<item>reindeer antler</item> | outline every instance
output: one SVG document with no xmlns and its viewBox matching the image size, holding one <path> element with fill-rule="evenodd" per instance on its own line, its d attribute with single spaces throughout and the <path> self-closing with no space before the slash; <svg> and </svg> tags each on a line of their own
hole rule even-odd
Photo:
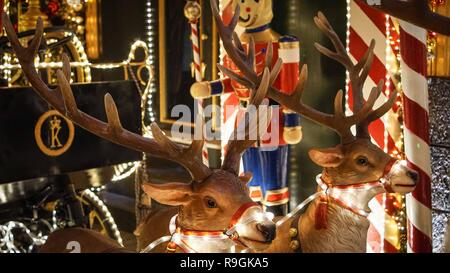
<svg viewBox="0 0 450 273">
<path fill-rule="evenodd" d="M 343 108 L 343 93 L 341 89 L 337 94 L 334 103 L 334 115 L 321 112 L 310 107 L 302 102 L 302 97 L 307 79 L 308 75 L 308 70 L 306 64 L 302 66 L 299 82 L 293 94 L 287 95 L 281 92 L 270 85 L 268 93 L 270 97 L 282 105 L 296 112 L 313 121 L 324 125 L 337 132 L 341 137 L 342 143 L 348 143 L 355 139 L 350 130 L 351 126 L 358 125 L 360 133 L 358 137 L 362 136 L 366 130 L 366 124 L 382 115 L 392 107 L 396 94 L 394 93 L 388 101 L 376 110 L 371 110 L 374 104 L 381 92 L 382 82 L 376 87 L 372 89 L 368 99 L 366 103 L 362 103 L 362 87 L 370 68 L 373 56 L 374 42 L 363 59 L 358 64 L 354 66 L 337 35 L 322 13 L 321 13 L 314 19 L 319 28 L 331 39 L 336 49 L 335 53 L 317 44 L 316 47 L 322 53 L 336 60 L 341 63 L 347 68 L 352 68 L 352 87 L 356 96 L 356 102 L 354 114 L 350 116 L 345 116 Z M 229 70 L 222 69 L 229 77 L 246 86 L 252 88 L 259 85 L 261 81 L 261 77 L 254 72 L 250 62 L 252 59 L 252 51 L 247 55 L 244 51 L 234 30 L 238 21 L 239 13 L 239 6 L 237 6 L 233 17 L 229 25 L 226 27 L 221 19 L 216 1 L 211 0 L 213 15 L 216 21 L 219 34 L 223 42 L 224 47 L 229 57 L 239 69 L 244 76 L 241 76 Z M 279 59 L 274 69 L 279 69 L 278 66 L 282 66 Z M 273 56 L 267 56 L 266 63 L 268 65 L 268 59 Z M 269 52 L 272 46 L 269 42 Z"/>
<path fill-rule="evenodd" d="M 280 71 L 275 71 L 269 72 L 269 68 L 265 68 L 260 86 L 256 92 L 252 92 L 253 94 L 251 99 L 249 105 L 257 106 L 257 112 L 247 111 L 245 114 L 243 121 L 240 122 L 238 126 L 231 135 L 229 142 L 227 144 L 227 149 L 222 168 L 223 169 L 238 175 L 240 159 L 244 151 L 252 146 L 255 142 L 263 136 L 270 121 L 271 113 L 268 109 L 268 100 L 265 98 L 272 76 Z"/>
<path fill-rule="evenodd" d="M 353 63 L 344 46 L 327 19 L 322 12 L 318 12 L 318 15 L 314 17 L 314 21 L 317 26 L 332 42 L 336 50 L 336 53 L 315 42 L 316 49 L 322 54 L 342 64 L 348 70 L 352 90 L 354 106 L 353 109 L 356 112 L 361 111 L 369 102 L 364 105 L 363 86 L 369 74 L 373 60 L 374 54 L 375 41 L 372 40 L 368 49 L 357 64 L 353 64 Z M 373 103 L 370 108 L 363 111 L 369 110 L 366 118 L 356 124 L 357 132 L 356 138 L 370 138 L 368 127 L 370 123 L 384 115 L 392 106 L 397 95 L 397 91 L 394 91 L 386 102 L 381 106 L 375 110 L 372 110 Z M 370 96 L 374 95 L 375 100 L 378 98 L 382 91 L 384 81 L 381 79 L 377 86 L 372 89 Z"/>
<path fill-rule="evenodd" d="M 117 109 L 113 99 L 110 94 L 106 94 L 104 99 L 105 107 L 108 123 L 103 122 L 79 110 L 77 106 L 69 83 L 70 77 L 70 63 L 67 56 L 63 54 L 63 69 L 57 72 L 58 87 L 54 89 L 49 88 L 41 79 L 37 73 L 34 65 L 34 61 L 41 39 L 43 32 L 43 24 L 41 19 L 38 19 L 35 36 L 30 44 L 28 48 L 22 47 L 10 21 L 8 16 L 3 12 L 2 17 L 7 35 L 18 58 L 24 73 L 35 91 L 46 101 L 62 114 L 81 127 L 100 137 L 133 150 L 150 154 L 156 157 L 168 159 L 178 163 L 185 167 L 190 173 L 194 181 L 201 182 L 210 175 L 212 171 L 204 164 L 198 156 L 203 144 L 203 140 L 194 140 L 190 146 L 186 148 L 173 142 L 166 136 L 165 136 L 155 122 L 151 126 L 152 131 L 155 139 L 149 139 L 137 134 L 130 132 L 122 127 Z"/>
</svg>

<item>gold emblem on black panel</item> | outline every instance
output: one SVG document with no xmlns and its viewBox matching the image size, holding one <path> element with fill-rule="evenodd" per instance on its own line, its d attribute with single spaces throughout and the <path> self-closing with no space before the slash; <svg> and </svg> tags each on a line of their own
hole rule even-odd
<svg viewBox="0 0 450 273">
<path fill-rule="evenodd" d="M 60 156 L 68 150 L 72 144 L 74 137 L 74 126 L 72 122 L 63 116 L 56 110 L 51 110 L 46 112 L 41 116 L 36 124 L 35 129 L 35 139 L 38 146 L 41 151 L 45 154 L 53 157 Z"/>
</svg>

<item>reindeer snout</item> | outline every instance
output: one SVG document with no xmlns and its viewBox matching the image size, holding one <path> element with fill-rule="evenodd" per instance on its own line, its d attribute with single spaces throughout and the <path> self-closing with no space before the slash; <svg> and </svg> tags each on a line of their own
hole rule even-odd
<svg viewBox="0 0 450 273">
<path fill-rule="evenodd" d="M 274 240 L 276 235 L 276 228 L 274 224 L 269 224 L 271 225 L 265 224 L 257 224 L 256 227 L 261 233 L 263 236 L 265 240 L 265 242 L 270 242 Z"/>
<path fill-rule="evenodd" d="M 419 179 L 419 176 L 417 172 L 412 170 L 410 170 L 406 172 L 406 175 L 413 180 L 413 181 L 416 185 Z"/>
</svg>

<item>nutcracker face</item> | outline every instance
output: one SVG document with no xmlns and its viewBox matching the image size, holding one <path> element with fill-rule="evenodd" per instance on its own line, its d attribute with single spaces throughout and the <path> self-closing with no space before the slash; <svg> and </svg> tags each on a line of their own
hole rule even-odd
<svg viewBox="0 0 450 273">
<path fill-rule="evenodd" d="M 270 23 L 273 17 L 272 8 L 272 0 L 234 0 L 234 4 L 240 5 L 239 25 L 246 28 L 256 28 Z"/>
</svg>

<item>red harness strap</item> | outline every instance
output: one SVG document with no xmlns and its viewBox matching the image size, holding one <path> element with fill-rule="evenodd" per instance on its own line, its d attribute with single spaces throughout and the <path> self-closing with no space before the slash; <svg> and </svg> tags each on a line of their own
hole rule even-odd
<svg viewBox="0 0 450 273">
<path fill-rule="evenodd" d="M 328 202 L 329 198 L 333 199 L 338 205 L 349 210 L 358 215 L 365 217 L 368 215 L 363 215 L 352 207 L 347 205 L 341 200 L 328 196 L 327 192 L 328 188 L 345 189 L 354 188 L 354 189 L 366 187 L 373 187 L 380 184 L 380 181 L 387 178 L 393 167 L 398 161 L 392 157 L 386 165 L 382 175 L 377 181 L 368 182 L 352 184 L 348 185 L 332 185 L 332 183 L 327 183 L 323 177 L 321 177 L 321 181 L 328 187 L 325 191 L 326 196 L 321 196 L 321 201 L 316 209 L 315 216 L 315 229 L 322 229 L 327 228 L 327 224 Z M 383 183 L 383 186 L 387 192 L 394 192 L 391 188 L 387 183 Z"/>
<path fill-rule="evenodd" d="M 393 158 L 391 158 L 386 165 L 382 176 L 383 177 L 387 176 L 391 170 L 395 163 L 397 163 L 398 160 Z"/>
<path fill-rule="evenodd" d="M 177 233 L 189 236 L 189 235 L 196 236 L 219 236 L 224 234 L 223 230 L 210 231 L 202 230 L 197 230 L 183 229 L 178 226 L 175 233 Z M 229 229 L 233 228 L 239 221 L 244 213 L 250 208 L 256 206 L 261 206 L 255 202 L 249 202 L 243 204 L 233 215 L 230 222 Z M 187 252 L 185 249 L 178 245 L 174 242 L 169 242 L 166 249 L 167 252 L 171 253 L 175 252 L 178 247 L 185 252 Z M 236 238 L 231 238 L 235 241 L 236 241 Z"/>
<path fill-rule="evenodd" d="M 382 178 L 384 178 L 391 172 L 392 168 L 397 162 L 397 160 L 393 158 L 392 157 L 386 165 L 383 173 Z M 392 193 L 394 192 L 392 188 L 388 184 L 384 184 L 384 186 L 387 192 Z"/>
<path fill-rule="evenodd" d="M 229 227 L 229 229 L 235 226 L 238 222 L 246 210 L 252 207 L 256 206 L 260 206 L 258 203 L 254 202 L 250 202 L 243 204 L 234 214 L 231 219 Z"/>
</svg>

